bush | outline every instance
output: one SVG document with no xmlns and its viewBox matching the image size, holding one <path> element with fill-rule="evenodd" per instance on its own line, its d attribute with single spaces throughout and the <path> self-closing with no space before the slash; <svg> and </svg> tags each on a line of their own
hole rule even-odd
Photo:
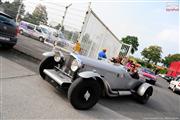
<svg viewBox="0 0 180 120">
<path fill-rule="evenodd" d="M 146 65 L 145 66 L 150 69 L 154 68 L 153 67 L 150 63 L 146 63 Z"/>
<path fill-rule="evenodd" d="M 160 69 L 159 74 L 166 74 L 167 73 L 167 69 Z"/>
</svg>

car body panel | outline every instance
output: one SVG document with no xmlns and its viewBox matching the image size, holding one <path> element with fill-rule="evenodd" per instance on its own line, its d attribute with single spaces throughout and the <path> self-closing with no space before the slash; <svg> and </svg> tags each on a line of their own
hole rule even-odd
<svg viewBox="0 0 180 120">
<path fill-rule="evenodd" d="M 124 67 L 120 65 L 115 64 L 105 61 L 95 59 L 84 56 L 78 54 L 72 53 L 70 53 L 64 56 L 66 61 L 62 68 L 58 68 L 58 66 L 56 66 L 54 70 L 52 69 L 45 69 L 44 72 L 47 75 L 55 81 L 61 85 L 65 84 L 70 83 L 67 78 L 67 82 L 64 78 L 62 81 L 59 77 L 62 76 L 66 76 L 71 79 L 72 84 L 74 80 L 79 77 L 87 79 L 89 78 L 93 80 L 94 79 L 95 80 L 102 81 L 103 84 L 105 88 L 106 94 L 111 97 L 112 96 L 119 96 L 120 91 L 127 91 L 131 92 L 133 91 L 137 91 L 137 87 L 144 85 L 140 88 L 138 95 L 139 93 L 142 97 L 148 88 L 152 87 L 151 85 L 147 83 L 143 85 L 145 82 L 141 80 L 132 78 Z M 74 60 L 77 61 L 79 67 L 78 68 L 76 71 L 72 71 L 71 66 Z M 46 55 L 52 56 L 56 50 L 51 51 L 53 52 L 46 53 Z"/>
<path fill-rule="evenodd" d="M 176 79 L 171 81 L 169 85 L 169 86 L 172 90 L 175 86 L 175 91 L 179 91 L 180 93 L 180 77 L 179 75 Z"/>
<path fill-rule="evenodd" d="M 17 41 L 17 32 L 18 28 L 15 22 L 11 17 L 4 13 L 0 12 L 0 27 L 1 25 L 0 30 L 0 43 L 2 44 L 11 45 L 15 45 Z"/>
<path fill-rule="evenodd" d="M 140 79 L 141 79 L 147 82 L 154 83 L 156 82 L 156 78 L 157 79 L 155 74 L 150 70 L 146 68 L 141 68 L 139 69 L 139 73 Z"/>
</svg>

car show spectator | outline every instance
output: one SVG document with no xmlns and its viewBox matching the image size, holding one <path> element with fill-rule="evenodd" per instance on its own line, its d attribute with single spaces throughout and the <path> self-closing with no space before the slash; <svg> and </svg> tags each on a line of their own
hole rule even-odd
<svg viewBox="0 0 180 120">
<path fill-rule="evenodd" d="M 133 61 L 132 60 L 128 60 L 127 64 L 124 66 L 128 69 L 129 69 L 133 63 Z"/>
<path fill-rule="evenodd" d="M 119 54 L 117 57 L 113 57 L 109 60 L 114 63 L 122 64 L 123 56 L 122 58 Z"/>
<path fill-rule="evenodd" d="M 106 53 L 106 51 L 108 50 L 104 49 L 98 53 L 98 60 L 106 59 L 107 58 Z"/>
<path fill-rule="evenodd" d="M 73 52 L 74 52 L 78 54 L 80 53 L 81 49 L 81 45 L 79 41 L 77 40 L 73 48 Z"/>
</svg>

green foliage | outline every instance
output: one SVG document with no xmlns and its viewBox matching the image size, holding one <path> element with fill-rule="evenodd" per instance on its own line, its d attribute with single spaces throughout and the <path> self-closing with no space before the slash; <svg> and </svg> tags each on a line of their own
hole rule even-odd
<svg viewBox="0 0 180 120">
<path fill-rule="evenodd" d="M 164 65 L 164 66 L 168 67 L 169 66 L 171 62 L 176 61 L 180 61 L 180 54 L 172 54 L 174 55 L 169 55 L 165 57 L 162 61 L 162 62 Z"/>
<path fill-rule="evenodd" d="M 145 66 L 150 69 L 154 68 L 153 67 L 150 63 L 146 63 L 146 65 Z"/>
<path fill-rule="evenodd" d="M 4 11 L 5 13 L 9 15 L 15 19 L 18 12 L 18 9 L 21 4 L 20 0 L 14 0 L 12 3 L 8 2 L 9 1 L 2 3 L 4 2 L 0 1 L 0 6 Z M 21 16 L 24 15 L 25 9 L 24 10 L 25 7 L 23 3 L 22 6 L 23 7 L 21 7 L 19 19 L 21 19 Z"/>
<path fill-rule="evenodd" d="M 144 49 L 141 53 L 142 56 L 146 59 L 147 59 L 147 61 L 148 63 L 152 61 L 153 62 L 156 64 L 161 61 L 161 57 L 162 49 L 160 46 L 154 46 L 156 45 L 152 46 L 148 46 L 150 47 Z"/>
<path fill-rule="evenodd" d="M 121 42 L 122 40 L 122 42 L 127 44 L 132 45 L 131 53 L 133 54 L 134 52 L 138 50 L 139 43 L 138 42 L 138 38 L 134 36 L 127 36 L 124 38 L 122 38 Z"/>
<path fill-rule="evenodd" d="M 38 25 L 41 23 L 42 24 L 47 24 L 48 17 L 46 9 L 46 6 L 44 6 L 40 4 L 38 5 L 37 5 L 32 14 L 28 13 L 25 14 L 27 15 L 25 15 L 23 20 L 24 20 L 31 23 Z"/>
<path fill-rule="evenodd" d="M 160 69 L 159 74 L 166 74 L 168 70 L 166 69 Z"/>
<path fill-rule="evenodd" d="M 63 33 L 66 39 L 71 41 L 75 42 L 78 38 L 79 33 L 77 32 L 66 30 L 65 30 L 63 26 L 62 34 Z"/>
</svg>

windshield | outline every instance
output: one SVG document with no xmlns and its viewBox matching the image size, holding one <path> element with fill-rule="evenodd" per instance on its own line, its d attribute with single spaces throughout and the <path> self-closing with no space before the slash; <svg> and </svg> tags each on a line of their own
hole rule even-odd
<svg viewBox="0 0 180 120">
<path fill-rule="evenodd" d="M 60 32 L 59 34 L 59 38 L 65 39 L 64 35 Z"/>
<path fill-rule="evenodd" d="M 34 30 L 35 26 L 31 24 L 28 24 L 27 27 L 28 29 L 33 30 Z"/>
<path fill-rule="evenodd" d="M 41 28 L 43 33 L 48 34 L 49 33 L 48 30 L 42 27 Z"/>
<path fill-rule="evenodd" d="M 0 22 L 6 24 L 13 26 L 16 26 L 16 24 L 13 19 L 11 19 L 5 16 L 0 14 Z"/>
<path fill-rule="evenodd" d="M 143 72 L 153 75 L 155 75 L 155 73 L 148 69 L 144 69 L 146 68 L 142 69 Z"/>
</svg>

